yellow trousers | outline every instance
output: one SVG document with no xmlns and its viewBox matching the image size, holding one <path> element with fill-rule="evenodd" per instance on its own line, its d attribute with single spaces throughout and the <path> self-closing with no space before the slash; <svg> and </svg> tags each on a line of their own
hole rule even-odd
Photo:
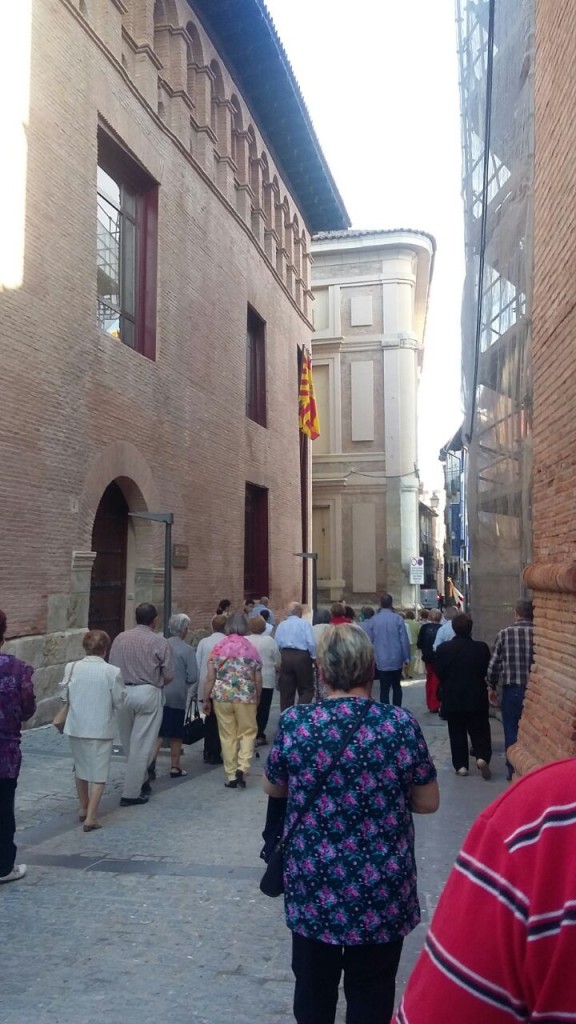
<svg viewBox="0 0 576 1024">
<path fill-rule="evenodd" d="M 236 770 L 248 773 L 250 769 L 257 733 L 256 704 L 251 704 L 236 702 L 214 701 L 214 710 L 216 714 L 221 745 L 225 773 L 229 781 L 236 779 Z"/>
</svg>

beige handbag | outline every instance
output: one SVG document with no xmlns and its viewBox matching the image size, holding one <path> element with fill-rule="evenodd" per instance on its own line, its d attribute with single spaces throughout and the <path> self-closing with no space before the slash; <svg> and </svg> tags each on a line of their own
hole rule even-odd
<svg viewBox="0 0 576 1024">
<path fill-rule="evenodd" d="M 56 713 L 52 721 L 52 724 L 62 736 L 65 724 L 68 714 L 69 709 L 68 692 L 66 689 L 66 698 L 61 707 Z M 74 666 L 72 666 L 66 685 L 67 688 L 73 676 Z"/>
</svg>

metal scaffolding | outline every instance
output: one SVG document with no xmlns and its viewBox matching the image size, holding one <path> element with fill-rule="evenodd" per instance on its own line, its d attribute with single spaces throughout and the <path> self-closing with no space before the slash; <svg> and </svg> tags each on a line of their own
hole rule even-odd
<svg viewBox="0 0 576 1024">
<path fill-rule="evenodd" d="M 466 272 L 462 311 L 462 380 L 465 415 L 463 439 L 468 451 L 467 493 L 470 552 L 470 603 L 479 636 L 489 639 L 505 624 L 522 589 L 522 570 L 531 557 L 531 432 L 532 398 L 530 345 L 532 290 L 532 249 L 534 133 L 534 0 L 456 0 L 459 50 L 465 220 Z"/>
</svg>

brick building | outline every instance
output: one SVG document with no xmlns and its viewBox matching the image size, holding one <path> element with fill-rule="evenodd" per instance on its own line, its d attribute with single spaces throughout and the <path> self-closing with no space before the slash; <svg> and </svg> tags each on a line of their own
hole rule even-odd
<svg viewBox="0 0 576 1024">
<path fill-rule="evenodd" d="M 573 155 L 576 142 L 576 127 L 571 113 L 576 95 L 576 26 L 573 3 L 564 0 L 536 3 L 535 42 L 535 124 L 533 377 L 534 400 L 533 561 L 524 574 L 526 584 L 532 588 L 535 604 L 536 663 L 530 681 L 517 744 L 511 758 L 522 772 L 550 760 L 576 755 L 576 518 L 574 514 L 574 493 L 576 473 L 576 402 L 574 277 L 576 268 L 573 198 L 576 193 L 576 166 Z"/>
<path fill-rule="evenodd" d="M 318 555 L 319 594 L 325 604 L 342 596 L 352 605 L 372 604 L 382 591 L 389 590 L 399 606 L 410 607 L 414 601 L 414 589 L 409 582 L 410 559 L 420 553 L 419 520 L 419 481 L 417 465 L 417 390 L 423 355 L 426 317 L 435 246 L 434 238 L 424 232 L 407 230 L 353 230 L 318 233 L 313 240 L 314 337 L 313 342 L 314 378 L 320 417 L 320 437 L 313 442 L 313 543 Z"/>
<path fill-rule="evenodd" d="M 173 512 L 179 557 L 173 570 L 174 602 L 204 624 L 222 595 L 241 602 L 245 591 L 270 592 L 274 607 L 302 594 L 303 566 L 293 553 L 306 548 L 309 511 L 306 475 L 300 456 L 297 401 L 299 353 L 311 338 L 310 232 L 348 226 L 347 215 L 316 138 L 290 66 L 261 0 L 37 0 L 15 5 L 9 19 L 15 88 L 2 139 L 13 158 L 5 212 L 9 228 L 0 262 L 0 319 L 3 348 L 0 604 L 8 613 L 12 649 L 35 665 L 41 717 L 50 713 L 50 700 L 65 660 L 76 655 L 87 623 L 115 633 L 133 621 L 132 610 L 140 600 L 161 598 L 164 578 L 162 526 L 128 517 L 131 511 Z"/>
</svg>

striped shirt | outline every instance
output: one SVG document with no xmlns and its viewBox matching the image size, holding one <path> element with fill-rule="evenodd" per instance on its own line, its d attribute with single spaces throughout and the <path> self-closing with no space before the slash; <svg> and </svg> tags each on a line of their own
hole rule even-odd
<svg viewBox="0 0 576 1024">
<path fill-rule="evenodd" d="M 133 628 L 119 634 L 113 641 L 109 658 L 110 664 L 120 668 L 122 677 L 126 684 L 145 683 L 161 688 L 174 678 L 174 661 L 172 651 L 166 639 L 145 625 L 138 625 Z"/>
<path fill-rule="evenodd" d="M 470 831 L 446 885 L 420 955 L 395 1020 L 397 1024 L 509 1024 L 516 1022 L 563 1024 L 576 1021 L 576 758 L 545 766 L 522 779 L 482 813 Z"/>
<path fill-rule="evenodd" d="M 503 629 L 497 634 L 494 649 L 487 672 L 487 680 L 490 687 L 496 688 L 499 681 L 505 686 L 526 686 L 534 659 L 534 629 L 532 620 L 520 619 L 510 626 Z"/>
</svg>

